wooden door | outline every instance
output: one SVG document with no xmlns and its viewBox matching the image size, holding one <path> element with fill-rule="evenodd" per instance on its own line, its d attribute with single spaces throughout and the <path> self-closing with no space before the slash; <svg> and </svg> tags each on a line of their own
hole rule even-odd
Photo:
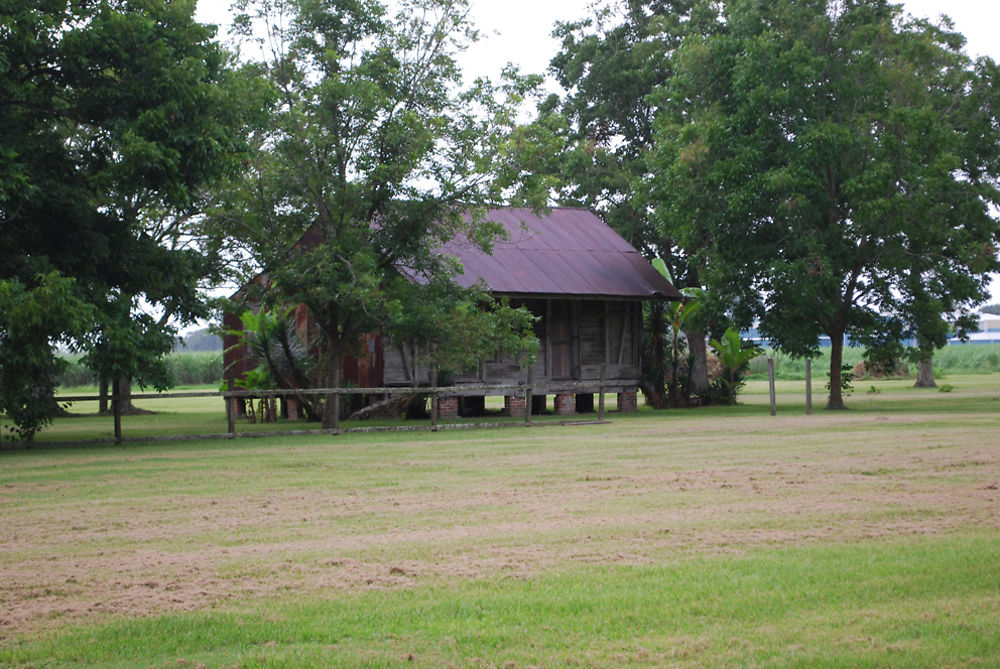
<svg viewBox="0 0 1000 669">
<path fill-rule="evenodd" d="M 572 360 L 571 315 L 568 302 L 553 300 L 551 308 L 551 321 L 549 325 L 549 331 L 551 339 L 552 363 L 552 378 L 561 379 L 572 378 Z"/>
</svg>

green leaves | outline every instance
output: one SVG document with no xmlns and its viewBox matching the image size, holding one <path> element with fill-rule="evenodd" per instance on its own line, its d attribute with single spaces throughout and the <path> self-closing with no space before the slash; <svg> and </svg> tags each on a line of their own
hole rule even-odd
<svg viewBox="0 0 1000 669">
<path fill-rule="evenodd" d="M 740 369 L 761 353 L 760 347 L 754 343 L 744 344 L 735 328 L 729 327 L 722 336 L 721 340 L 711 339 L 710 343 L 716 356 L 725 367 L 735 369 Z"/>
<path fill-rule="evenodd" d="M 726 387 L 729 405 L 735 405 L 737 392 L 744 382 L 742 378 L 751 360 L 761 354 L 762 350 L 756 343 L 743 341 L 736 329 L 729 327 L 722 336 L 720 340 L 713 339 L 709 341 L 724 370 L 721 379 Z"/>
<path fill-rule="evenodd" d="M 476 288 L 461 289 L 444 276 L 423 284 L 406 281 L 393 286 L 392 293 L 397 301 L 385 328 L 397 342 L 415 341 L 423 343 L 430 352 L 430 360 L 446 370 L 460 372 L 477 369 L 481 360 L 493 358 L 498 352 L 525 365 L 533 363 L 537 355 L 539 343 L 533 332 L 535 318 L 523 307 L 512 307 L 507 300 L 496 301 L 488 294 Z"/>
<path fill-rule="evenodd" d="M 882 0 L 847 3 L 762 3 L 738 0 L 725 4 L 724 20 L 702 37 L 686 36 L 673 61 L 674 72 L 652 97 L 660 106 L 647 173 L 652 203 L 667 233 L 704 264 L 703 276 L 716 295 L 727 295 L 734 308 L 759 319 L 761 332 L 785 351 L 803 356 L 814 352 L 819 334 L 827 334 L 838 351 L 846 335 L 864 339 L 888 327 L 937 339 L 938 321 L 959 315 L 984 297 L 986 273 L 999 268 L 996 251 L 1000 238 L 993 194 L 980 190 L 979 182 L 992 182 L 997 174 L 995 146 L 1000 142 L 996 98 L 984 92 L 991 86 L 995 65 L 976 66 L 962 53 L 955 36 L 926 22 L 903 20 L 898 7 Z M 839 385 L 834 386 L 830 405 L 840 406 Z"/>
<path fill-rule="evenodd" d="M 416 341 L 433 350 L 438 362 L 462 368 L 488 345 L 491 349 L 530 346 L 522 312 L 484 301 L 481 292 L 459 290 L 450 279 L 461 269 L 435 251 L 460 230 L 481 247 L 489 248 L 498 229 L 479 214 L 521 183 L 523 174 L 512 157 L 523 145 L 511 134 L 516 122 L 515 105 L 536 81 L 511 73 L 501 86 L 482 80 L 463 88 L 455 55 L 477 36 L 466 20 L 468 6 L 464 0 L 408 0 L 394 5 L 346 0 L 289 0 L 285 2 L 238 3 L 241 10 L 267 27 L 269 40 L 280 47 L 258 66 L 277 95 L 267 120 L 259 126 L 256 155 L 243 179 L 228 188 L 214 213 L 216 228 L 253 259 L 254 270 L 266 269 L 271 303 L 306 305 L 324 354 L 327 385 L 336 383 L 341 356 L 350 353 L 364 332 L 381 331 L 398 341 Z"/>
<path fill-rule="evenodd" d="M 30 285 L 26 285 L 17 278 L 0 281 L 0 320 L 3 336 L 7 341 L 33 337 L 48 338 L 52 332 L 62 333 L 66 337 L 77 335 L 85 330 L 93 313 L 92 307 L 81 300 L 76 282 L 72 278 L 61 276 L 56 270 L 35 276 Z"/>
<path fill-rule="evenodd" d="M 172 347 L 175 322 L 185 323 L 206 314 L 199 288 L 217 272 L 216 246 L 206 241 L 190 219 L 200 208 L 206 186 L 233 172 L 245 147 L 240 128 L 244 107 L 234 104 L 227 93 L 240 90 L 227 73 L 229 58 L 213 40 L 215 29 L 193 21 L 194 2 L 154 0 L 79 2 L 10 0 L 0 16 L 0 195 L 0 282 L 34 287 L 37 273 L 73 281 L 73 297 L 87 310 L 45 306 L 54 317 L 40 324 L 32 310 L 7 314 L 7 350 L 23 346 L 43 356 L 38 343 L 71 339 L 103 378 L 115 374 L 163 389 L 170 381 L 160 356 Z M 0 372 L 13 386 L 26 386 L 49 378 L 40 361 L 37 377 L 5 356 Z M 54 280 L 45 278 L 40 287 L 55 287 Z M 32 300 L 55 298 L 36 293 Z M 50 387 L 40 407 L 52 398 Z"/>
<path fill-rule="evenodd" d="M 53 417 L 55 405 L 52 395 L 56 376 L 63 364 L 52 353 L 53 338 L 65 340 L 84 335 L 94 316 L 93 307 L 82 300 L 75 280 L 53 271 L 35 277 L 28 285 L 17 278 L 0 279 L 0 411 L 12 419 L 15 426 L 6 428 L 20 439 L 29 439 Z"/>
</svg>

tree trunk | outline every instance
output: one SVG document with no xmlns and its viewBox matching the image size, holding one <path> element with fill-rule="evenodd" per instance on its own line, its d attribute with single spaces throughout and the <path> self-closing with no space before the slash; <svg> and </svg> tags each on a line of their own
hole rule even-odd
<svg viewBox="0 0 1000 669">
<path fill-rule="evenodd" d="M 651 368 L 647 377 L 648 383 L 648 388 L 643 388 L 648 404 L 655 409 L 663 409 L 666 405 L 667 394 L 664 379 L 666 368 L 666 344 L 664 340 L 666 333 L 664 325 L 664 302 L 654 301 L 649 304 L 648 319 L 651 361 L 643 361 L 644 365 Z"/>
<path fill-rule="evenodd" d="M 707 348 L 705 332 L 701 329 L 686 331 L 688 345 L 691 358 L 690 377 L 690 390 L 693 395 L 701 395 L 709 389 L 709 382 L 707 366 Z"/>
<path fill-rule="evenodd" d="M 842 366 L 844 341 L 843 332 L 835 336 L 831 335 L 830 389 L 828 403 L 825 409 L 832 410 L 841 410 L 845 409 L 842 394 L 841 382 L 842 380 Z"/>
<path fill-rule="evenodd" d="M 121 378 L 119 382 L 119 391 L 120 413 L 125 414 L 130 414 L 137 411 L 137 409 L 132 402 L 132 384 L 130 379 Z"/>
<path fill-rule="evenodd" d="M 341 346 L 329 346 L 327 368 L 325 378 L 326 387 L 331 388 L 339 388 L 341 381 Z M 336 394 L 326 395 L 323 409 L 322 422 L 323 429 L 333 429 L 335 421 L 335 412 L 339 411 L 339 408 Z"/>
<path fill-rule="evenodd" d="M 653 310 L 653 329 L 652 333 L 653 339 L 653 368 L 655 372 L 655 376 L 653 380 L 652 387 L 655 394 L 661 397 L 666 397 L 666 389 L 664 380 L 666 367 L 666 345 L 664 339 L 666 333 L 663 327 L 663 320 L 662 305 L 654 305 L 662 308 Z"/>
<path fill-rule="evenodd" d="M 101 379 L 99 383 L 99 404 L 98 411 L 99 415 L 110 415 L 109 392 L 109 381 L 106 379 Z"/>
<path fill-rule="evenodd" d="M 137 415 L 154 414 L 157 412 L 136 407 L 132 402 L 132 384 L 131 379 L 120 378 L 119 389 L 121 400 L 121 415 Z"/>
<path fill-rule="evenodd" d="M 685 403 L 682 391 L 682 384 L 680 378 L 680 348 L 679 341 L 680 333 L 676 328 L 672 328 L 672 344 L 670 356 L 670 380 L 667 386 L 667 406 L 671 408 L 678 408 L 683 407 Z"/>
<path fill-rule="evenodd" d="M 933 356 L 919 360 L 918 367 L 918 377 L 914 387 L 923 388 L 932 388 L 937 387 L 933 373 Z"/>
</svg>

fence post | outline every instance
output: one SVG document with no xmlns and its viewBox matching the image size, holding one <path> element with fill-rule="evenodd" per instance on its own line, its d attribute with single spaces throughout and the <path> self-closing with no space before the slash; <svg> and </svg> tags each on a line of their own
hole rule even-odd
<svg viewBox="0 0 1000 669">
<path fill-rule="evenodd" d="M 531 425 L 531 418 L 533 398 L 533 366 L 529 366 L 527 370 L 527 375 L 525 393 L 525 426 L 528 427 Z"/>
<path fill-rule="evenodd" d="M 806 385 L 806 411 L 807 415 L 812 415 L 812 398 L 811 375 L 811 359 L 807 358 L 805 363 Z"/>
<path fill-rule="evenodd" d="M 431 431 L 438 431 L 439 394 L 437 387 L 438 383 L 438 366 L 434 362 L 431 367 Z"/>
<path fill-rule="evenodd" d="M 113 380 L 113 397 L 112 401 L 114 421 L 114 436 L 116 445 L 121 445 L 123 440 L 122 433 L 120 391 L 120 378 L 116 375 Z"/>
<path fill-rule="evenodd" d="M 770 416 L 776 416 L 776 401 L 775 388 L 774 365 L 773 358 L 769 357 L 767 361 L 768 363 L 769 386 L 770 408 Z"/>
<path fill-rule="evenodd" d="M 236 398 L 229 396 L 225 398 L 227 418 L 227 426 L 229 438 L 234 439 L 236 430 L 235 409 L 234 403 Z M 230 377 L 227 384 L 229 392 L 234 391 L 234 379 Z"/>
<path fill-rule="evenodd" d="M 599 421 L 603 421 L 605 417 L 605 397 L 606 373 L 607 363 L 601 363 L 599 395 Z"/>
<path fill-rule="evenodd" d="M 338 387 L 332 389 L 333 391 L 333 434 L 336 435 L 340 434 L 340 390 L 342 384 L 338 383 Z"/>
</svg>

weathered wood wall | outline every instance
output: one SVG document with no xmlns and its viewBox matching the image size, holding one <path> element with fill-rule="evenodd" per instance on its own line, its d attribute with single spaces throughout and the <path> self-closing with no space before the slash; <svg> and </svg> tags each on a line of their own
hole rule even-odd
<svg viewBox="0 0 1000 669">
<path fill-rule="evenodd" d="M 635 301 L 553 299 L 532 299 L 521 302 L 512 301 L 513 306 L 524 305 L 539 318 L 534 327 L 540 346 L 537 358 L 533 365 L 533 376 L 536 383 L 599 380 L 602 363 L 607 365 L 607 378 L 610 385 L 638 385 L 640 373 L 641 302 Z M 428 366 L 417 361 L 426 360 L 425 352 L 417 351 L 409 343 L 399 344 L 384 339 L 384 381 L 386 385 L 401 386 L 428 383 L 430 376 Z M 456 384 L 492 383 L 499 384 L 516 384 L 525 380 L 525 372 L 515 359 L 498 355 L 481 362 L 478 369 L 466 370 L 455 379 Z"/>
</svg>

